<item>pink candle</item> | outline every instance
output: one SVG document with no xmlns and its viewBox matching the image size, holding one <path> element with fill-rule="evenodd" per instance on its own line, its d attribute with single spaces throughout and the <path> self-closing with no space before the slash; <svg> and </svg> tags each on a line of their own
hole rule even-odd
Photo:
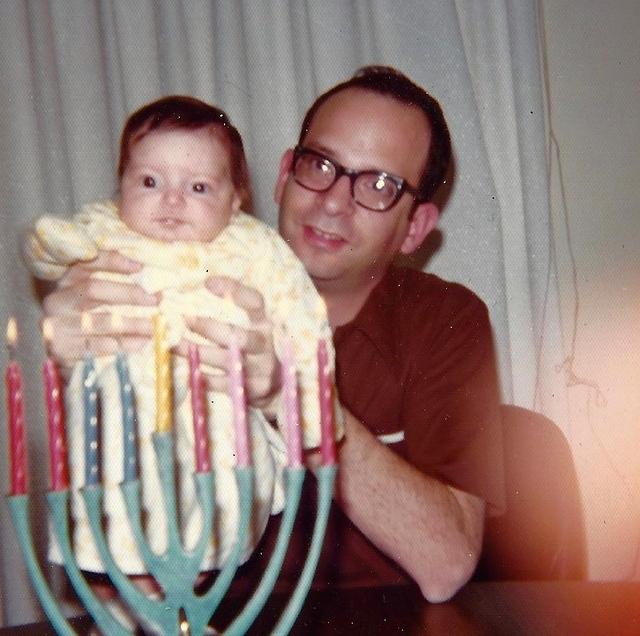
<svg viewBox="0 0 640 636">
<path fill-rule="evenodd" d="M 245 467 L 250 465 L 251 461 L 250 453 L 245 391 L 242 358 L 236 335 L 232 333 L 229 340 L 228 361 L 229 388 L 233 409 L 234 424 L 236 440 L 236 463 L 238 467 Z"/>
<path fill-rule="evenodd" d="M 43 367 L 48 425 L 50 461 L 51 489 L 55 491 L 67 489 L 69 484 L 64 427 L 61 385 L 56 363 L 48 356 Z M 45 320 L 43 327 L 43 332 L 46 342 L 50 342 L 52 336 L 49 322 Z"/>
<path fill-rule="evenodd" d="M 203 379 L 200 367 L 199 349 L 195 344 L 191 343 L 189 347 L 188 357 L 189 361 L 190 379 L 191 399 L 195 446 L 196 473 L 210 472 L 210 459 L 209 440 L 207 428 L 207 420 L 205 414 L 205 400 L 203 385 Z"/>
<path fill-rule="evenodd" d="M 336 464 L 336 454 L 333 419 L 332 388 L 332 384 L 329 367 L 327 347 L 325 340 L 320 340 L 317 353 L 318 361 L 318 369 L 321 429 L 321 459 L 323 465 Z"/>
<path fill-rule="evenodd" d="M 284 347 L 283 358 L 281 366 L 282 387 L 287 431 L 286 442 L 287 440 L 288 460 L 289 466 L 297 468 L 303 466 L 302 455 L 302 448 L 301 433 L 299 411 L 299 404 L 296 369 L 290 340 L 286 340 Z"/>
<path fill-rule="evenodd" d="M 15 319 L 11 317 L 7 329 L 7 341 L 9 349 L 10 361 L 6 371 L 5 378 L 7 393 L 7 404 L 10 445 L 11 485 L 11 495 L 25 495 L 27 491 L 26 474 L 26 459 L 24 413 L 23 392 L 23 383 L 21 371 L 18 364 L 13 358 L 13 351 L 17 338 L 17 331 Z"/>
</svg>

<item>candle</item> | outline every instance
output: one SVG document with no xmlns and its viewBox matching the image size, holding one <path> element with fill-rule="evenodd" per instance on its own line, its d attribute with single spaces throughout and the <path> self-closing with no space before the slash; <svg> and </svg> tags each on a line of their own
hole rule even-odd
<svg viewBox="0 0 640 636">
<path fill-rule="evenodd" d="M 48 355 L 43 367 L 49 439 L 50 467 L 51 487 L 55 492 L 68 488 L 68 469 L 66 455 L 66 445 L 63 424 L 63 415 L 61 385 L 57 367 L 55 363 Z M 43 322 L 43 334 L 46 344 L 50 343 L 53 335 L 51 325 L 47 318 Z"/>
<path fill-rule="evenodd" d="M 133 389 L 130 379 L 128 363 L 118 339 L 119 350 L 115 359 L 120 391 L 120 397 L 122 413 L 123 441 L 123 481 L 128 482 L 137 479 L 137 454 L 134 397 Z M 118 312 L 112 312 L 111 317 L 111 325 L 114 333 L 122 332 L 123 326 L 122 315 Z"/>
<path fill-rule="evenodd" d="M 172 415 L 172 386 L 170 353 L 166 343 L 166 326 L 164 317 L 158 313 L 153 320 L 153 333 L 155 353 L 156 381 L 156 431 L 160 433 L 169 432 L 171 429 Z"/>
<path fill-rule="evenodd" d="M 98 461 L 99 444 L 98 439 L 98 416 L 97 412 L 98 404 L 96 373 L 94 356 L 88 351 L 89 346 L 87 340 L 83 365 L 82 386 L 84 417 L 84 447 L 85 469 L 85 486 L 94 485 L 98 483 L 99 470 Z M 92 319 L 90 313 L 84 312 L 81 316 L 81 330 L 83 334 L 88 336 L 92 330 Z"/>
<path fill-rule="evenodd" d="M 245 392 L 242 359 L 236 335 L 232 332 L 230 336 L 228 354 L 228 364 L 229 388 L 233 409 L 234 424 L 236 440 L 236 462 L 238 467 L 245 467 L 250 465 L 250 454 Z"/>
<path fill-rule="evenodd" d="M 93 355 L 87 352 L 84 357 L 83 372 L 83 395 L 84 417 L 84 440 L 85 462 L 85 486 L 98 484 L 99 469 L 98 462 L 98 452 L 99 448 L 98 437 L 97 390 L 95 362 Z"/>
<path fill-rule="evenodd" d="M 14 350 L 17 339 L 17 328 L 15 319 L 11 317 L 8 323 L 7 330 L 7 342 L 10 360 L 6 370 L 5 379 L 7 394 L 7 404 L 10 447 L 11 495 L 22 495 L 27 493 L 26 474 L 26 459 L 24 413 L 22 373 L 18 363 L 13 359 Z"/>
<path fill-rule="evenodd" d="M 123 481 L 126 482 L 137 479 L 137 454 L 135 428 L 135 415 L 133 389 L 130 379 L 127 361 L 124 354 L 121 350 L 116 356 L 116 367 L 119 380 L 122 414 L 123 436 Z"/>
<path fill-rule="evenodd" d="M 286 430 L 286 436 L 288 455 L 288 463 L 290 467 L 300 467 L 303 465 L 302 458 L 302 448 L 301 433 L 299 411 L 299 402 L 296 369 L 290 340 L 285 340 L 281 370 L 283 398 L 285 412 Z"/>
<path fill-rule="evenodd" d="M 326 341 L 320 340 L 317 353 L 318 359 L 319 396 L 320 402 L 321 434 L 321 459 L 323 465 L 332 464 L 336 463 L 336 455 L 333 420 L 332 385 L 330 374 Z"/>
<path fill-rule="evenodd" d="M 210 472 L 210 461 L 209 440 L 207 428 L 207 420 L 205 414 L 205 400 L 203 385 L 203 379 L 200 367 L 199 349 L 194 343 L 190 343 L 188 351 L 190 378 L 191 399 L 195 446 L 196 473 Z"/>
</svg>

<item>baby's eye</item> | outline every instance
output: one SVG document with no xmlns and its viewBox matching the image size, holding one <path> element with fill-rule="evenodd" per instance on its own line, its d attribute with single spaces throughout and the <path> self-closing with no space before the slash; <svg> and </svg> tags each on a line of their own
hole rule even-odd
<svg viewBox="0 0 640 636">
<path fill-rule="evenodd" d="M 147 188 L 153 188 L 156 186 L 156 182 L 154 178 L 150 176 L 146 175 L 148 176 L 144 176 L 142 182 L 144 187 Z"/>
<path fill-rule="evenodd" d="M 209 186 L 205 183 L 201 182 L 197 182 L 192 185 L 192 190 L 197 193 L 205 193 L 209 190 Z"/>
</svg>

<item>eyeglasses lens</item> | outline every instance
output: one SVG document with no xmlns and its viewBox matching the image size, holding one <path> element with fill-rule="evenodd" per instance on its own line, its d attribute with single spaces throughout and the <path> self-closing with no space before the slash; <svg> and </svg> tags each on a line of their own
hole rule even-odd
<svg viewBox="0 0 640 636">
<path fill-rule="evenodd" d="M 320 191 L 327 189 L 332 185 L 335 179 L 335 167 L 327 160 L 313 154 L 307 153 L 301 153 L 297 158 L 294 167 L 294 176 L 297 182 L 306 187 L 313 190 Z"/>
<path fill-rule="evenodd" d="M 398 186 L 394 181 L 382 174 L 366 173 L 362 173 L 356 177 L 354 184 L 354 199 L 363 206 L 376 211 L 383 211 L 389 208 L 396 201 L 398 192 Z"/>
<path fill-rule="evenodd" d="M 391 178 L 381 173 L 375 172 L 367 172 L 355 173 L 347 172 L 351 179 L 354 200 L 362 206 L 375 211 L 385 211 L 394 204 L 398 197 L 399 185 Z M 296 157 L 293 175 L 297 183 L 313 191 L 327 191 L 334 183 L 338 172 L 335 165 L 327 159 L 312 153 L 302 152 Z"/>
</svg>

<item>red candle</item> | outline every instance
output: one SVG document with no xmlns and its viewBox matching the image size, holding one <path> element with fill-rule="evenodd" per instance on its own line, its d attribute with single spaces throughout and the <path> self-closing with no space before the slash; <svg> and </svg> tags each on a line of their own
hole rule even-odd
<svg viewBox="0 0 640 636">
<path fill-rule="evenodd" d="M 15 320 L 12 316 L 7 327 L 7 342 L 9 350 L 10 361 L 6 371 L 5 378 L 7 393 L 7 404 L 10 447 L 11 481 L 11 495 L 22 495 L 27 493 L 26 474 L 26 459 L 25 436 L 23 392 L 23 383 L 21 371 L 19 365 L 13 358 L 13 353 L 17 337 L 17 329 Z"/>
<path fill-rule="evenodd" d="M 53 359 L 47 356 L 43 368 L 47 413 L 49 441 L 51 488 L 55 491 L 67 489 L 69 484 L 64 427 L 61 385 L 57 367 Z M 50 342 L 52 337 L 50 324 L 46 319 L 43 323 L 43 333 L 46 343 Z"/>
<path fill-rule="evenodd" d="M 302 448 L 301 433 L 299 411 L 299 402 L 296 369 L 292 349 L 291 342 L 287 339 L 285 342 L 281 370 L 283 398 L 285 412 L 286 426 L 286 437 L 288 453 L 288 463 L 290 467 L 300 467 L 303 465 L 302 456 Z"/>
<path fill-rule="evenodd" d="M 233 408 L 233 412 L 236 443 L 236 463 L 238 467 L 248 467 L 251 462 L 246 405 L 242 358 L 236 335 L 232 332 L 229 342 L 228 359 L 229 390 Z"/>
<path fill-rule="evenodd" d="M 332 464 L 336 463 L 336 453 L 333 416 L 332 385 L 326 341 L 320 340 L 318 348 L 318 371 L 320 399 L 321 437 L 321 457 L 323 465 Z"/>
<path fill-rule="evenodd" d="M 188 354 L 190 375 L 191 400 L 195 445 L 195 450 L 196 472 L 201 473 L 211 471 L 210 460 L 209 440 L 207 428 L 207 420 L 205 414 L 205 407 L 203 383 L 203 379 L 200 366 L 199 348 L 194 344 L 190 342 Z"/>
<path fill-rule="evenodd" d="M 317 353 L 318 363 L 318 369 L 321 429 L 321 459 L 323 465 L 336 464 L 336 451 L 334 433 L 332 396 L 332 384 L 328 359 L 327 345 L 325 340 L 320 340 Z"/>
</svg>

